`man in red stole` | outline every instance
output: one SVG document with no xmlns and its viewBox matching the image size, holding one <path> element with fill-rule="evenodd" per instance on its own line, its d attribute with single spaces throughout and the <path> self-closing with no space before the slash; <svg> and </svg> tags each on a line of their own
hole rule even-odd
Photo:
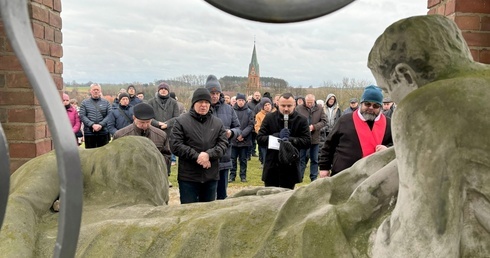
<svg viewBox="0 0 490 258">
<path fill-rule="evenodd" d="M 383 97 L 381 89 L 372 85 L 365 88 L 361 100 L 361 104 L 360 108 L 353 112 L 340 117 L 334 126 L 320 152 L 319 164 L 320 172 L 319 177 L 325 177 L 334 175 L 351 166 L 358 160 L 375 152 L 383 150 L 392 145 L 391 120 L 384 115 L 382 111 Z"/>
</svg>

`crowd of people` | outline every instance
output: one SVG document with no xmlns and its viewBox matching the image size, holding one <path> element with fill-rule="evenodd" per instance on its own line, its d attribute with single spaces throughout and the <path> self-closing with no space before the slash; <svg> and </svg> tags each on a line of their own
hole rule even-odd
<svg viewBox="0 0 490 258">
<path fill-rule="evenodd" d="M 287 93 L 272 95 L 269 91 L 262 94 L 258 91 L 248 96 L 242 92 L 232 96 L 224 94 L 220 83 L 216 76 L 209 74 L 205 86 L 194 91 L 191 105 L 188 110 L 178 99 L 175 93 L 170 91 L 170 85 L 164 82 L 159 84 L 154 97 L 146 101 L 142 93 L 137 93 L 133 84 L 121 90 L 112 104 L 103 97 L 101 86 L 95 83 L 90 86 L 89 96 L 79 105 L 66 94 L 62 96 L 78 145 L 84 141 L 86 149 L 101 147 L 118 138 L 128 135 L 137 135 L 146 137 L 153 141 L 162 154 L 168 170 L 162 172 L 170 175 L 171 167 L 176 164 L 181 203 L 205 202 L 227 198 L 228 183 L 234 183 L 238 176 L 241 182 L 247 182 L 248 161 L 258 156 L 264 185 L 294 189 L 295 185 L 303 181 L 308 163 L 310 182 L 322 177 L 332 176 L 351 166 L 358 160 L 377 151 L 381 151 L 392 145 L 390 119 L 397 105 L 388 97 L 383 97 L 381 89 L 373 85 L 366 87 L 360 99 L 351 97 L 348 107 L 342 110 L 335 94 L 328 94 L 324 100 L 310 93 L 303 97 Z"/>
</svg>

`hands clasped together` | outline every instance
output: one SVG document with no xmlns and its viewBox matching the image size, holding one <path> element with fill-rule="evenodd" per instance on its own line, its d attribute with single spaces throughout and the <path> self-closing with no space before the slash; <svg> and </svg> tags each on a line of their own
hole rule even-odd
<svg viewBox="0 0 490 258">
<path fill-rule="evenodd" d="M 211 167 L 211 164 L 209 160 L 209 154 L 205 152 L 201 152 L 198 157 L 196 161 L 196 162 L 204 168 L 207 169 Z"/>
</svg>

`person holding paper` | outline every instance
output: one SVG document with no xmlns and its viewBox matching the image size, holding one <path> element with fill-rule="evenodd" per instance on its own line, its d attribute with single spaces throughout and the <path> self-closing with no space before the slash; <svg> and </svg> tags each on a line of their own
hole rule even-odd
<svg viewBox="0 0 490 258">
<path fill-rule="evenodd" d="M 304 149 L 309 147 L 311 141 L 311 137 L 308 123 L 306 118 L 295 111 L 295 101 L 294 96 L 290 93 L 284 93 L 279 97 L 278 104 L 278 110 L 267 114 L 263 120 L 257 136 L 257 142 L 259 146 L 268 148 L 269 144 L 269 138 L 276 137 L 283 141 L 289 141 L 296 149 Z M 299 162 L 286 164 L 279 162 L 279 150 L 271 148 L 267 150 L 264 162 L 262 178 L 266 186 L 273 186 L 294 189 L 295 184 L 301 182 L 300 166 Z"/>
</svg>

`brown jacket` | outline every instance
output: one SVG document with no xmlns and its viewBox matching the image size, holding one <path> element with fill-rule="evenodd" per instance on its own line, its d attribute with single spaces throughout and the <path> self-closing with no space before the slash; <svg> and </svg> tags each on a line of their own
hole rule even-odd
<svg viewBox="0 0 490 258">
<path fill-rule="evenodd" d="M 311 144 L 319 144 L 320 142 L 320 130 L 327 125 L 327 119 L 324 110 L 316 105 L 311 108 L 311 109 L 307 107 L 304 105 L 300 105 L 296 107 L 296 111 L 308 119 L 308 125 L 313 125 L 314 129 L 311 133 Z"/>
<path fill-rule="evenodd" d="M 131 136 L 141 136 L 149 138 L 155 144 L 157 148 L 164 157 L 165 159 L 165 163 L 167 164 L 167 168 L 170 169 L 170 156 L 171 154 L 169 146 L 169 141 L 166 133 L 159 129 L 151 126 L 144 132 L 140 129 L 133 123 L 117 131 L 116 132 L 113 137 L 114 140 L 121 137 L 133 135 Z"/>
</svg>

